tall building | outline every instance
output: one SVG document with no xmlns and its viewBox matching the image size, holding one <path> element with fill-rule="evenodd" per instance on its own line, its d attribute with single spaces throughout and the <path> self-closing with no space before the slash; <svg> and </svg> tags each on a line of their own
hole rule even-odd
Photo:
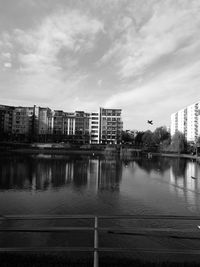
<svg viewBox="0 0 200 267">
<path fill-rule="evenodd" d="M 64 112 L 63 117 L 63 134 L 68 135 L 70 136 L 75 135 L 75 113 L 73 112 L 69 113 L 71 112 Z"/>
<path fill-rule="evenodd" d="M 61 110 L 56 110 L 54 111 L 53 122 L 53 134 L 58 135 L 62 135 L 63 133 L 63 118 L 64 112 Z"/>
<path fill-rule="evenodd" d="M 16 135 L 22 135 L 27 136 L 29 135 L 33 137 L 33 136 L 37 134 L 38 130 L 38 120 L 39 108 L 35 106 L 31 107 L 15 107 L 13 111 L 12 124 L 12 133 Z"/>
<path fill-rule="evenodd" d="M 73 112 L 65 112 L 61 110 L 56 110 L 54 111 L 53 122 L 53 134 L 58 137 L 56 138 L 59 140 L 61 139 L 65 141 L 73 141 L 75 136 L 75 130 L 76 114 Z"/>
<path fill-rule="evenodd" d="M 100 122 L 99 133 L 99 139 L 100 143 L 105 143 L 103 144 L 112 143 L 116 144 L 121 142 L 121 136 L 123 128 L 123 124 L 121 116 L 121 109 L 108 109 L 100 108 L 99 117 Z"/>
<path fill-rule="evenodd" d="M 10 106 L 0 105 L 0 135 L 2 139 L 4 135 L 8 135 L 12 133 L 12 120 L 14 107 L 12 106 Z"/>
<path fill-rule="evenodd" d="M 191 142 L 195 142 L 197 138 L 200 134 L 200 102 L 198 102 L 188 106 L 187 107 L 176 112 L 171 115 L 171 135 L 173 135 L 178 131 L 182 132 L 185 136 L 187 141 Z"/>
<path fill-rule="evenodd" d="M 75 131 L 76 141 L 79 143 L 84 143 L 82 144 L 89 143 L 90 136 L 89 133 L 89 128 L 90 114 L 83 111 L 75 111 Z"/>
<path fill-rule="evenodd" d="M 45 135 L 52 134 L 53 132 L 53 114 L 52 110 L 47 107 L 48 108 L 40 107 L 39 107 L 38 124 L 38 134 L 41 135 Z"/>
<path fill-rule="evenodd" d="M 99 144 L 100 138 L 100 117 L 99 112 L 94 112 L 90 114 L 90 143 L 93 144 Z"/>
</svg>

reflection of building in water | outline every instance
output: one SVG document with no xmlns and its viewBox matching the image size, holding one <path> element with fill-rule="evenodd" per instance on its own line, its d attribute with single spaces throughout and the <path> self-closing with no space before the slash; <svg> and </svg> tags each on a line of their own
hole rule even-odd
<svg viewBox="0 0 200 267">
<path fill-rule="evenodd" d="M 45 160 L 40 162 L 36 161 L 34 164 L 35 166 L 35 170 L 33 173 L 33 180 L 32 189 L 40 190 L 44 190 L 49 188 L 51 185 L 52 175 L 52 171 L 50 166 L 48 165 L 50 164 L 46 164 Z"/>
<path fill-rule="evenodd" d="M 73 184 L 77 187 L 83 186 L 87 185 L 88 173 L 88 169 L 89 161 L 83 160 L 75 160 L 74 165 L 74 171 Z"/>
<path fill-rule="evenodd" d="M 32 176 L 30 170 L 30 162 L 24 162 L 24 161 L 20 159 L 17 161 L 10 159 L 9 161 L 5 159 L 4 161 L 4 159 L 0 161 L 0 189 L 26 188 L 30 188 L 30 187 L 32 183 Z"/>
<path fill-rule="evenodd" d="M 196 163 L 194 162 L 188 162 L 186 170 L 186 184 L 187 188 L 191 189 L 192 190 L 196 190 L 200 189 L 198 187 L 198 167 Z"/>
<path fill-rule="evenodd" d="M 0 159 L 0 189 L 11 189 L 15 188 L 33 190 L 31 191 L 40 190 L 47 190 L 53 187 L 62 187 L 66 185 L 71 185 L 75 188 L 85 187 L 85 189 L 97 192 L 99 190 L 118 190 L 122 175 L 122 163 L 120 160 L 110 159 L 79 158 L 68 160 L 60 158 L 34 158 L 24 157 L 22 158 L 15 158 L 8 160 Z"/>
<path fill-rule="evenodd" d="M 187 161 L 178 159 L 179 160 L 174 160 L 175 164 L 171 166 L 170 171 L 170 191 L 176 194 L 180 197 L 184 198 L 188 206 L 195 210 L 199 210 L 199 199 L 200 187 L 198 179 L 198 170 L 199 166 L 194 162 Z M 183 173 L 183 162 L 185 162 L 185 167 Z"/>
<path fill-rule="evenodd" d="M 119 185 L 121 181 L 122 175 L 122 163 L 121 161 L 116 159 L 112 160 L 108 160 L 104 159 L 102 160 L 101 160 L 99 165 L 98 184 L 98 188 L 101 190 L 105 190 L 103 189 L 110 190 L 114 191 L 112 190 L 118 191 L 119 189 Z"/>
<path fill-rule="evenodd" d="M 33 180 L 32 189 L 44 190 L 49 188 L 52 187 L 61 187 L 65 185 L 66 184 L 70 184 L 73 180 L 74 169 L 73 162 L 67 162 L 64 160 L 59 159 L 59 160 L 50 160 L 43 159 L 45 160 L 36 161 L 35 166 L 35 171 L 33 174 Z"/>
<path fill-rule="evenodd" d="M 88 188 L 93 188 L 97 189 L 94 191 L 98 191 L 98 187 L 99 173 L 99 159 L 91 159 L 89 160 L 88 177 Z"/>
<path fill-rule="evenodd" d="M 65 162 L 64 160 L 56 160 L 51 162 L 52 176 L 52 186 L 55 187 L 59 187 L 65 184 L 66 171 Z"/>
<path fill-rule="evenodd" d="M 67 184 L 69 184 L 73 181 L 74 173 L 74 166 L 73 162 L 66 162 L 66 173 L 65 180 Z"/>
</svg>

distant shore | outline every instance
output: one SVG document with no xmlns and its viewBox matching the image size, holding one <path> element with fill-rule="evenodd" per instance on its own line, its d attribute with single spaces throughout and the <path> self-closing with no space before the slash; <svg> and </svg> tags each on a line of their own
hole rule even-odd
<svg viewBox="0 0 200 267">
<path fill-rule="evenodd" d="M 171 153 L 162 153 L 164 152 L 158 153 L 152 152 L 152 154 L 151 152 L 152 156 L 161 156 L 166 157 L 181 158 L 196 159 L 200 160 L 200 157 L 198 157 L 195 155 L 187 154 Z"/>
<path fill-rule="evenodd" d="M 72 154 L 95 155 L 119 155 L 126 158 L 131 158 L 136 156 L 139 157 L 145 157 L 149 158 L 157 156 L 166 157 L 177 158 L 181 158 L 194 159 L 200 162 L 200 156 L 189 154 L 185 154 L 169 152 L 159 152 L 143 151 L 142 149 L 138 149 L 131 147 L 124 146 L 120 147 L 119 145 L 115 146 L 109 145 L 108 146 L 104 145 L 89 145 L 71 146 L 66 144 L 48 143 L 50 144 L 30 143 L 20 143 L 6 142 L 2 142 L 0 145 L 0 153 L 4 153 L 6 152 L 10 153 L 31 154 L 51 154 L 68 155 Z"/>
</svg>

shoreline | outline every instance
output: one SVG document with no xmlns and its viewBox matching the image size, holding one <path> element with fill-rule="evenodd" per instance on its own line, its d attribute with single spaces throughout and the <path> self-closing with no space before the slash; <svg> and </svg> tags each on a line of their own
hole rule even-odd
<svg viewBox="0 0 200 267">
<path fill-rule="evenodd" d="M 153 155 L 151 156 L 161 156 L 165 157 L 180 158 L 184 158 L 193 159 L 200 160 L 200 157 L 195 156 L 197 155 L 184 154 L 180 154 L 176 153 L 177 154 L 171 153 L 163 153 L 149 152 Z"/>
<path fill-rule="evenodd" d="M 126 156 L 126 153 L 122 155 L 116 151 L 110 151 L 91 149 L 72 149 L 74 148 L 69 149 L 61 148 L 62 149 L 56 148 L 50 148 L 52 149 L 46 148 L 0 148 L 0 153 L 6 153 L 6 152 L 10 153 L 31 154 L 46 154 L 71 155 L 81 154 L 86 155 L 118 155 L 126 157 L 127 156 L 131 158 L 136 156 L 128 154 Z M 181 158 L 194 159 L 200 162 L 200 158 L 195 155 L 185 154 L 172 153 L 156 152 L 148 152 L 153 156 L 160 157 Z M 144 157 L 147 153 L 144 154 L 143 151 L 139 157 Z"/>
<path fill-rule="evenodd" d="M 21 153 L 28 154 L 58 154 L 62 155 L 77 154 L 82 154 L 91 155 L 96 154 L 94 155 L 100 154 L 98 155 L 104 154 L 104 151 L 96 150 L 77 150 L 69 149 L 71 150 L 65 149 L 37 149 L 23 148 L 21 149 L 11 149 L 1 150 L 0 148 L 0 153 L 6 153 L 4 152 L 14 153 L 18 153 L 23 154 Z"/>
</svg>

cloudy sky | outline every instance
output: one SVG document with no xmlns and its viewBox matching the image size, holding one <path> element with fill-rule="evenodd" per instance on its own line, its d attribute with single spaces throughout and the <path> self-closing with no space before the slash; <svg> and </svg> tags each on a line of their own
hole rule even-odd
<svg viewBox="0 0 200 267">
<path fill-rule="evenodd" d="M 170 126 L 170 114 L 200 99 L 200 0 L 81 0 L 0 0 L 0 103 L 10 105 L 23 105 L 30 106 L 34 104 L 67 111 L 82 110 L 90 111 L 95 110 L 99 107 L 123 108 L 124 129 L 134 129 L 145 130 L 151 127 L 146 121 L 152 119 L 155 127 L 163 125 Z"/>
</svg>

